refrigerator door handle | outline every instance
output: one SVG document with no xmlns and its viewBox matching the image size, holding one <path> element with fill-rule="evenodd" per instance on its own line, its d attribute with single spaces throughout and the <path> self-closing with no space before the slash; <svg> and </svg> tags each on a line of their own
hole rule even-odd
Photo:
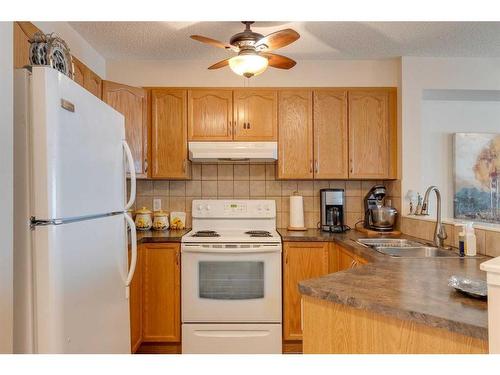
<svg viewBox="0 0 500 375">
<path fill-rule="evenodd" d="M 136 267 L 137 259 L 137 240 L 136 227 L 131 217 L 126 213 L 124 213 L 125 220 L 126 220 L 131 232 L 130 241 L 131 239 L 131 258 L 130 265 L 126 281 L 126 293 L 127 299 L 129 296 L 129 287 L 134 275 Z"/>
<path fill-rule="evenodd" d="M 130 179 L 131 183 L 130 184 L 130 195 L 129 200 L 125 207 L 125 211 L 132 207 L 133 204 L 135 200 L 136 194 L 136 176 L 134 163 L 132 155 L 130 148 L 128 144 L 124 139 L 122 143 L 127 159 L 129 167 Z"/>
</svg>

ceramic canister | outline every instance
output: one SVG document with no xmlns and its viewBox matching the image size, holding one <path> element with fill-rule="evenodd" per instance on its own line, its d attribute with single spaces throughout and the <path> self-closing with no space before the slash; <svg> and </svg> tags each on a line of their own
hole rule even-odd
<svg viewBox="0 0 500 375">
<path fill-rule="evenodd" d="M 142 208 L 136 211 L 135 223 L 137 230 L 147 230 L 151 229 L 152 225 L 152 211 L 151 211 L 145 207 L 142 207 Z"/>
<path fill-rule="evenodd" d="M 153 218 L 153 222 L 152 226 L 154 230 L 163 231 L 163 230 L 167 230 L 169 227 L 169 218 L 167 213 L 161 210 L 159 211 L 154 212 Z"/>
</svg>

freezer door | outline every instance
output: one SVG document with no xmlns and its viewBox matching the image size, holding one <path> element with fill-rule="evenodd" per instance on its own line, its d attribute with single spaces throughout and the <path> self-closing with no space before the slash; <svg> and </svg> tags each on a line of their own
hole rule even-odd
<svg viewBox="0 0 500 375">
<path fill-rule="evenodd" d="M 34 331 L 35 353 L 130 353 L 130 339 L 129 308 L 126 290 L 127 266 L 127 244 L 124 214 L 58 225 L 40 226 L 34 230 L 33 266 L 34 270 Z"/>
<path fill-rule="evenodd" d="M 32 215 L 39 219 L 50 219 L 82 217 L 112 212 L 123 211 L 125 203 L 125 175 L 124 156 L 122 142 L 125 138 L 123 116 L 119 113 L 64 75 L 50 68 L 33 67 L 31 87 L 32 97 L 32 116 L 31 129 L 32 191 L 34 202 Z"/>
</svg>

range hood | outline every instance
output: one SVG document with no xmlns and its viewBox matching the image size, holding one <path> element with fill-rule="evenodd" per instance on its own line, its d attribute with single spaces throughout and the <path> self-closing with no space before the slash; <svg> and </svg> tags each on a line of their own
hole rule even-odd
<svg viewBox="0 0 500 375">
<path fill-rule="evenodd" d="M 189 159 L 194 162 L 245 162 L 251 161 L 262 162 L 273 162 L 277 160 L 277 142 L 188 142 L 189 154 Z"/>
</svg>

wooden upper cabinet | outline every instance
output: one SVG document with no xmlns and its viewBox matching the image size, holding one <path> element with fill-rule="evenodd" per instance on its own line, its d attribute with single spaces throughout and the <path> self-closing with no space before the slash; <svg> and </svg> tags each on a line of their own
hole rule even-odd
<svg viewBox="0 0 500 375">
<path fill-rule="evenodd" d="M 277 140 L 277 91 L 273 90 L 235 90 L 233 94 L 234 100 L 234 135 L 233 139 L 237 141 L 272 141 Z"/>
<path fill-rule="evenodd" d="M 187 143 L 187 91 L 180 89 L 151 89 L 151 117 L 152 159 L 152 170 L 151 177 L 157 178 L 186 179 L 190 177 L 189 174 Z"/>
<path fill-rule="evenodd" d="M 313 123 L 312 90 L 284 90 L 279 92 L 278 109 L 279 114 L 278 125 L 278 178 L 287 179 L 313 179 Z"/>
<path fill-rule="evenodd" d="M 155 342 L 180 342 L 181 338 L 180 293 L 180 245 L 172 243 L 168 244 L 145 244 L 143 247 L 143 313 L 143 329 L 142 336 L 144 341 Z"/>
<path fill-rule="evenodd" d="M 219 90 L 215 89 L 205 90 L 196 90 L 188 90 L 188 111 L 189 115 L 188 126 L 188 139 L 191 141 L 214 141 L 218 140 L 225 141 L 232 140 L 233 116 L 233 94 L 232 90 Z"/>
<path fill-rule="evenodd" d="M 298 289 L 298 283 L 301 281 L 321 276 L 327 274 L 329 270 L 329 263 L 328 252 L 329 244 L 326 242 L 285 242 L 283 256 L 283 312 L 284 340 L 302 340 L 301 315 L 301 296 Z"/>
<path fill-rule="evenodd" d="M 102 99 L 102 79 L 82 62 L 78 59 L 72 55 L 73 63 L 73 80 L 88 91 L 95 95 L 95 96 Z"/>
<path fill-rule="evenodd" d="M 109 81 L 103 81 L 102 100 L 118 111 L 123 114 L 125 121 L 125 136 L 131 150 L 134 161 L 136 176 L 143 178 L 147 177 L 148 161 L 147 153 L 148 141 L 147 106 L 147 91 L 141 88 L 133 87 Z"/>
<path fill-rule="evenodd" d="M 375 90 L 349 90 L 349 178 L 391 178 L 395 173 L 395 152 L 397 145 L 395 134 L 395 112 L 395 90 L 373 89 Z"/>
<path fill-rule="evenodd" d="M 30 65 L 29 55 L 29 51 L 30 45 L 29 38 L 26 34 L 21 27 L 18 22 L 14 22 L 13 25 L 14 31 L 13 29 L 14 39 L 14 68 L 22 68 L 27 65 Z"/>
<path fill-rule="evenodd" d="M 314 179 L 348 179 L 348 135 L 347 112 L 347 90 L 316 90 L 314 93 Z"/>
<path fill-rule="evenodd" d="M 102 90 L 102 80 L 98 75 L 88 68 L 87 68 L 84 73 L 84 88 L 86 89 L 94 95 L 99 98 L 101 98 Z"/>
<path fill-rule="evenodd" d="M 81 86 L 84 87 L 84 78 L 86 67 L 83 63 L 73 56 L 72 58 L 73 60 L 73 80 Z"/>
</svg>

